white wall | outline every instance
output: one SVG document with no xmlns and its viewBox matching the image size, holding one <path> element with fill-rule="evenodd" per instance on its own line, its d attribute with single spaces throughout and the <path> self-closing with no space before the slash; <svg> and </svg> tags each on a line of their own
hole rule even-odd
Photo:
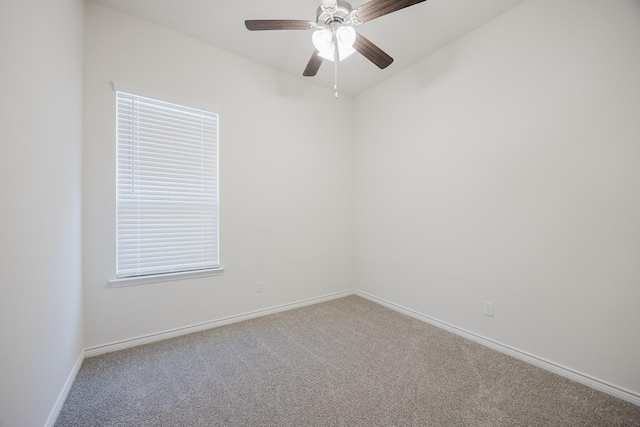
<svg viewBox="0 0 640 427">
<path fill-rule="evenodd" d="M 276 71 L 155 25 L 137 19 L 89 1 L 86 8 L 84 168 L 84 230 L 85 340 L 88 348 L 351 289 L 353 284 L 353 260 L 352 99 L 344 96 L 336 102 L 331 91 Z M 105 287 L 115 272 L 115 95 L 108 83 L 113 80 L 221 107 L 220 177 L 221 187 L 221 261 L 226 270 L 222 276 L 113 289 Z M 264 293 L 255 293 L 255 280 L 264 280 Z"/>
<path fill-rule="evenodd" d="M 55 407 L 61 403 L 68 378 L 73 376 L 83 350 L 82 331 L 81 242 L 81 168 L 83 0 L 32 0 L 28 1 L 0 1 L 0 224 L 0 260 L 3 277 L 0 286 L 0 426 L 42 426 L 56 414 Z"/>
<path fill-rule="evenodd" d="M 355 99 L 356 287 L 381 298 L 620 387 L 640 395 L 640 200 L 640 3 L 632 0 L 539 0 L 527 2 Z M 479 306 L 484 299 L 495 303 L 495 317 L 482 316 Z"/>
</svg>

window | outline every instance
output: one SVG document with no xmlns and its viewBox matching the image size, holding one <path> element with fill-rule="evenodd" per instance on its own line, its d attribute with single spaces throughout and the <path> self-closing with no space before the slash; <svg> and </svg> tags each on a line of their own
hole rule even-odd
<svg viewBox="0 0 640 427">
<path fill-rule="evenodd" d="M 213 109 L 203 109 L 172 102 L 165 96 L 142 97 L 141 91 L 115 82 L 117 114 L 117 279 L 166 275 L 185 272 L 204 272 L 219 269 L 218 142 L 219 115 Z"/>
</svg>

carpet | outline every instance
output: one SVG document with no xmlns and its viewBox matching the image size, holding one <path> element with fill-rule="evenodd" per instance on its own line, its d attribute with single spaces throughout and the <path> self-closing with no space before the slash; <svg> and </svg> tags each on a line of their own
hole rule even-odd
<svg viewBox="0 0 640 427">
<path fill-rule="evenodd" d="M 425 426 L 640 426 L 640 407 L 605 394 L 356 296 L 335 300 L 86 359 L 81 368 L 59 415 L 56 426 Z"/>
</svg>

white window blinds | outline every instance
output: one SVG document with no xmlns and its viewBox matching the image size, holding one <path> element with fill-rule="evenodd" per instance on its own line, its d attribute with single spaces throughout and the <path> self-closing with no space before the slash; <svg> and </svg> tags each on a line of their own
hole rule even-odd
<svg viewBox="0 0 640 427">
<path fill-rule="evenodd" d="M 218 114 L 117 90 L 117 277 L 121 278 L 219 268 L 218 212 Z"/>
</svg>

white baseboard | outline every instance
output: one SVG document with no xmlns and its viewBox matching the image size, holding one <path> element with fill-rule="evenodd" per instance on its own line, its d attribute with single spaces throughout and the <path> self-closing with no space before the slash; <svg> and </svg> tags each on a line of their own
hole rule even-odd
<svg viewBox="0 0 640 427">
<path fill-rule="evenodd" d="M 355 294 L 355 290 L 348 290 L 327 295 L 308 299 L 250 312 L 214 320 L 179 328 L 120 341 L 85 349 L 85 356 L 89 357 L 159 341 L 230 324 L 246 320 L 315 304 Z"/>
<path fill-rule="evenodd" d="M 61 411 L 63 405 L 70 391 L 74 381 L 78 373 L 83 362 L 85 357 L 84 352 L 81 352 L 76 361 L 58 397 L 54 406 L 51 411 L 49 416 L 45 424 L 45 427 L 53 427 Z"/>
<path fill-rule="evenodd" d="M 605 393 L 636 405 L 640 406 L 640 395 L 629 390 L 614 385 L 507 345 L 492 340 L 426 315 L 356 289 L 336 293 L 232 316 L 175 329 L 85 349 L 84 354 L 79 359 L 62 392 L 50 419 L 46 426 L 52 426 L 63 404 L 84 357 L 90 357 L 167 339 L 183 335 L 289 310 L 311 305 L 354 294 L 391 309 L 453 333 L 500 352 Z"/>
<path fill-rule="evenodd" d="M 361 291 L 356 291 L 355 294 L 369 300 L 432 325 L 448 331 L 500 352 L 541 368 L 592 388 L 636 405 L 640 406 L 640 395 L 633 392 L 571 369 L 509 346 L 478 335 L 434 318 L 383 299 Z"/>
</svg>

